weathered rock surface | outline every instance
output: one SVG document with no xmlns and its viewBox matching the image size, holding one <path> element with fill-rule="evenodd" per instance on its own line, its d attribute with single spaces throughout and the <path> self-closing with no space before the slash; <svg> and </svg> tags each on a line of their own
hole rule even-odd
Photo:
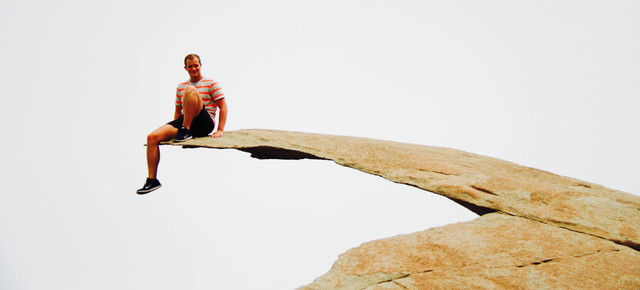
<svg viewBox="0 0 640 290">
<path fill-rule="evenodd" d="M 640 289 L 640 253 L 628 247 L 619 245 L 610 241 L 519 217 L 498 213 L 490 213 L 470 222 L 450 225 L 416 233 L 369 242 L 342 255 L 328 273 L 302 289 L 433 289 L 482 288 L 486 289 L 515 288 L 527 288 L 582 289 L 627 287 L 631 289 Z"/>
<path fill-rule="evenodd" d="M 328 289 L 335 288 L 354 289 L 493 288 L 640 288 L 640 197 L 594 184 L 497 159 L 452 149 L 352 137 L 267 130 L 239 130 L 225 133 L 223 139 L 199 138 L 180 143 L 164 143 L 189 147 L 230 148 L 249 152 L 256 158 L 294 159 L 311 158 L 334 160 L 338 164 L 380 176 L 392 181 L 415 186 L 447 197 L 484 216 L 473 221 L 431 229 L 418 233 L 369 242 L 342 255 L 329 272 L 302 289 Z"/>
</svg>

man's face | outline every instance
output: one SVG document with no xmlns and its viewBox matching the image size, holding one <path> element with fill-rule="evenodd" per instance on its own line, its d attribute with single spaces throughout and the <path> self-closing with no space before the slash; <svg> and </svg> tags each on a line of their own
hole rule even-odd
<svg viewBox="0 0 640 290">
<path fill-rule="evenodd" d="M 191 59 L 187 59 L 185 68 L 189 74 L 191 78 L 195 79 L 200 78 L 201 74 L 200 72 L 201 66 L 200 62 L 198 58 L 195 58 Z"/>
</svg>

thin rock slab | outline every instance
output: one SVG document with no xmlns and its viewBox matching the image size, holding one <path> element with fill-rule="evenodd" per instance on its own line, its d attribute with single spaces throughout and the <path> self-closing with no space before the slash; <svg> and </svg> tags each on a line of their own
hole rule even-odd
<svg viewBox="0 0 640 290">
<path fill-rule="evenodd" d="M 542 223 L 500 213 L 491 213 L 469 222 L 454 224 L 411 234 L 368 242 L 341 255 L 330 271 L 310 284 L 299 288 L 303 290 L 318 289 L 448 289 L 469 288 L 492 289 L 595 289 L 640 289 L 640 252 L 607 240 Z"/>
<path fill-rule="evenodd" d="M 311 158 L 332 160 L 338 164 L 383 177 L 391 181 L 410 185 L 445 196 L 480 214 L 498 211 L 604 238 L 640 250 L 640 197 L 594 184 L 497 159 L 448 148 L 435 147 L 364 138 L 295 132 L 253 129 L 226 132 L 223 138 L 197 138 L 181 143 L 167 142 L 163 144 L 183 146 L 188 148 L 203 147 L 226 149 L 236 149 L 251 153 L 254 158 L 296 159 Z"/>
</svg>

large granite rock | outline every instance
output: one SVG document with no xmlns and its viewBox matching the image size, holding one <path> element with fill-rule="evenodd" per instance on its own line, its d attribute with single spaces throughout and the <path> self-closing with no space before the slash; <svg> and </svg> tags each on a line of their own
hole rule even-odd
<svg viewBox="0 0 640 290">
<path fill-rule="evenodd" d="M 394 182 L 406 184 L 448 197 L 482 216 L 474 221 L 431 229 L 418 233 L 369 242 L 342 255 L 330 271 L 302 289 L 405 289 L 478 287 L 483 288 L 640 288 L 640 197 L 576 179 L 561 176 L 497 159 L 452 149 L 352 137 L 265 130 L 239 130 L 225 133 L 223 139 L 199 138 L 176 144 L 171 142 L 165 144 L 189 147 L 204 147 L 247 151 L 255 158 L 295 159 L 311 158 L 332 160 L 338 164 L 383 177 Z"/>
<path fill-rule="evenodd" d="M 341 255 L 330 271 L 303 289 L 438 289 L 481 288 L 485 289 L 518 288 L 537 289 L 541 288 L 568 289 L 621 288 L 640 289 L 640 254 L 631 248 L 613 243 L 607 240 L 519 217 L 498 213 L 490 213 L 470 222 L 450 225 L 412 234 L 399 236 L 366 243 Z"/>
</svg>

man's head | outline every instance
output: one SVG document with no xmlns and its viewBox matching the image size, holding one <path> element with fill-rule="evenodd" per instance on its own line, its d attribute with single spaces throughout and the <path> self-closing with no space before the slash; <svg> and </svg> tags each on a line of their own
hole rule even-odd
<svg viewBox="0 0 640 290">
<path fill-rule="evenodd" d="M 197 59 L 199 64 L 201 65 L 201 61 L 199 56 L 196 54 L 192 54 L 194 53 L 190 54 L 189 54 L 185 57 L 184 62 L 185 66 L 187 66 L 187 60 L 192 60 Z"/>
<path fill-rule="evenodd" d="M 190 54 L 186 56 L 184 60 L 185 68 L 189 74 L 190 78 L 192 82 L 198 81 L 202 78 L 200 70 L 201 66 L 201 61 L 199 56 L 195 54 Z"/>
</svg>

